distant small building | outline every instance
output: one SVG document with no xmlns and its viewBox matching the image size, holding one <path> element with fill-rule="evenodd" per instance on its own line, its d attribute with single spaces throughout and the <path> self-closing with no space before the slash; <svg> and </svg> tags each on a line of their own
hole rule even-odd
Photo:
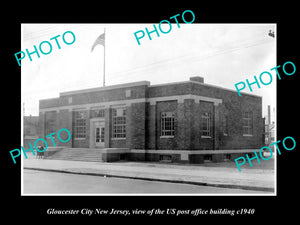
<svg viewBox="0 0 300 225">
<path fill-rule="evenodd" d="M 200 77 L 191 77 L 189 81 L 154 85 L 150 85 L 149 81 L 145 81 L 95 88 L 60 93 L 58 98 L 40 100 L 39 109 L 40 129 L 41 133 L 39 135 L 43 137 L 62 128 L 66 128 L 72 133 L 72 140 L 66 143 L 57 143 L 62 147 L 71 148 L 101 149 L 105 149 L 105 154 L 119 154 L 121 159 L 154 161 L 165 160 L 198 163 L 206 161 L 216 161 L 231 160 L 241 154 L 245 156 L 245 152 L 251 152 L 264 146 L 264 121 L 262 117 L 262 97 L 244 93 L 240 98 L 236 91 L 204 83 L 204 79 Z M 124 148 L 128 150 L 117 151 Z"/>
<path fill-rule="evenodd" d="M 23 119 L 23 134 L 24 140 L 23 146 L 26 150 L 27 149 L 29 148 L 29 142 L 33 145 L 35 140 L 38 138 L 39 132 L 39 117 L 37 116 L 33 116 L 29 115 L 31 116 L 24 116 Z"/>
<path fill-rule="evenodd" d="M 270 124 L 265 124 L 265 141 L 266 145 L 271 145 L 269 144 L 275 142 L 275 123 L 273 122 Z"/>
<path fill-rule="evenodd" d="M 265 131 L 265 142 L 266 146 L 268 146 L 272 143 L 275 142 L 275 123 L 271 118 L 271 107 L 272 106 L 268 105 L 268 115 L 266 116 Z M 273 144 L 272 146 L 270 146 L 273 150 L 274 152 L 274 146 Z"/>
</svg>

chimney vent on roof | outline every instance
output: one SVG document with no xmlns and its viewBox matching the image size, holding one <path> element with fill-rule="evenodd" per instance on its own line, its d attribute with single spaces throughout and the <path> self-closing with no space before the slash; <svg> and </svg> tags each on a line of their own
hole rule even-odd
<svg viewBox="0 0 300 225">
<path fill-rule="evenodd" d="M 204 83 L 204 78 L 199 76 L 193 76 L 195 77 L 190 77 L 190 81 L 201 82 L 199 83 Z"/>
</svg>

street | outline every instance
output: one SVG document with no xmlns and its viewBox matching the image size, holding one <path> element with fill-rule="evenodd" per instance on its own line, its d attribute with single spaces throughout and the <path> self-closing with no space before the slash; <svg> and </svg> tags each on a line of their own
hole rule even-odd
<svg viewBox="0 0 300 225">
<path fill-rule="evenodd" d="M 87 175 L 72 174 L 23 169 L 23 194 L 178 194 L 218 194 L 263 194 L 267 192 L 237 189 L 223 188 L 175 183 L 130 179 L 106 177 Z"/>
</svg>

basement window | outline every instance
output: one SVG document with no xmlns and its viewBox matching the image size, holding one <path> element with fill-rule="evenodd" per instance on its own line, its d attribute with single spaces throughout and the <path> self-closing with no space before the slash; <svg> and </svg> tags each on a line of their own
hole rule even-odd
<svg viewBox="0 0 300 225">
<path fill-rule="evenodd" d="M 165 162 L 171 162 L 172 160 L 172 156 L 170 155 L 159 155 L 159 160 Z"/>
<path fill-rule="evenodd" d="M 224 157 L 224 161 L 230 161 L 231 159 L 231 154 L 225 154 Z"/>
<path fill-rule="evenodd" d="M 125 160 L 126 158 L 125 154 L 120 154 L 120 160 Z"/>
<path fill-rule="evenodd" d="M 210 154 L 208 155 L 204 155 L 204 162 L 211 162 L 212 160 L 212 155 Z"/>
</svg>

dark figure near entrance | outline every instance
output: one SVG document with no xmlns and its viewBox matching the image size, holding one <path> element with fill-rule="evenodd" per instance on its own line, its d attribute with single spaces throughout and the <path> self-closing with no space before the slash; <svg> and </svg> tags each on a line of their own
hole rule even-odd
<svg viewBox="0 0 300 225">
<path fill-rule="evenodd" d="M 45 158 L 44 157 L 44 152 L 41 152 L 37 151 L 37 159 Z M 42 146 L 38 146 L 38 149 L 42 151 L 43 149 L 44 151 L 44 147 Z"/>
</svg>

